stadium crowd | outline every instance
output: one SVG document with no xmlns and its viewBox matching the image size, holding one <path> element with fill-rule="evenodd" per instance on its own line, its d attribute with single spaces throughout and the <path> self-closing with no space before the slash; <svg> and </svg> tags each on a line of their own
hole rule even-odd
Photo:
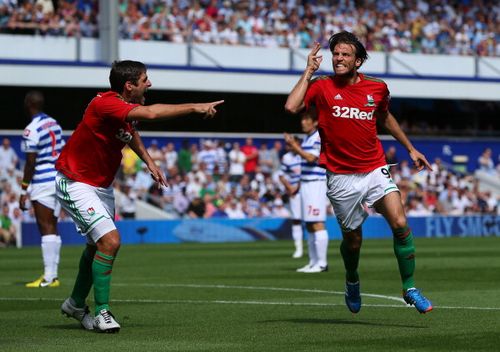
<svg viewBox="0 0 500 352">
<path fill-rule="evenodd" d="M 178 149 L 171 141 L 161 146 L 157 140 L 151 140 L 148 151 L 157 164 L 162 168 L 167 176 L 169 187 L 160 189 L 154 183 L 146 167 L 128 146 L 123 151 L 123 160 L 115 186 L 117 193 L 116 201 L 117 219 L 135 218 L 137 199 L 145 201 L 167 212 L 171 218 L 207 218 L 222 217 L 231 218 L 280 217 L 289 218 L 291 214 L 287 206 L 288 196 L 279 180 L 281 157 L 286 151 L 282 140 L 269 141 L 256 146 L 252 138 L 247 138 L 244 143 L 207 140 L 190 144 L 186 139 Z M 387 163 L 396 164 L 391 170 L 394 180 L 400 189 L 408 216 L 422 216 L 434 214 L 451 215 L 482 214 L 500 214 L 499 199 L 490 192 L 479 192 L 478 182 L 473 175 L 456 173 L 445 167 L 438 157 L 434 160 L 432 172 L 426 171 L 418 172 L 405 160 L 397 160 L 394 147 L 389 147 L 386 153 Z M 0 216 L 0 247 L 12 243 L 22 221 L 35 222 L 33 209 L 23 212 L 18 208 L 22 177 L 20 158 L 12 147 L 9 138 L 4 138 L 0 147 L 0 202 L 2 209 Z M 500 155 L 494 155 L 490 147 L 477 160 L 478 168 L 500 179 Z M 63 212 L 60 220 L 70 220 Z"/>
<path fill-rule="evenodd" d="M 189 42 L 270 47 L 308 48 L 315 40 L 327 47 L 327 40 L 333 33 L 345 30 L 355 33 L 370 51 L 395 51 L 417 53 L 492 56 L 500 56 L 500 4 L 495 0 L 339 0 L 335 1 L 319 0 L 312 1 L 284 0 L 261 1 L 255 0 L 201 0 L 197 1 L 177 0 L 119 0 L 120 24 L 120 36 L 125 39 L 166 41 L 177 43 Z M 0 33 L 31 34 L 54 36 L 98 37 L 98 0 L 0 0 Z"/>
</svg>

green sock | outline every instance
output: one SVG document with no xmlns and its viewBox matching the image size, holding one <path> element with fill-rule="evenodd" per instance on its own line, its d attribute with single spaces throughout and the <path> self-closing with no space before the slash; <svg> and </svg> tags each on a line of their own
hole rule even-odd
<svg viewBox="0 0 500 352">
<path fill-rule="evenodd" d="M 360 251 L 355 252 L 348 249 L 347 243 L 343 240 L 340 247 L 340 251 L 343 259 L 346 272 L 346 280 L 349 282 L 354 283 L 359 281 L 359 277 L 357 269 L 358 267 Z"/>
<path fill-rule="evenodd" d="M 95 303 L 96 305 L 95 309 L 96 315 L 103 309 L 109 309 L 109 303 L 110 285 L 112 269 L 114 258 L 113 256 L 106 255 L 98 251 L 97 251 L 94 257 L 92 265 L 92 270 L 94 286 Z"/>
<path fill-rule="evenodd" d="M 415 249 L 413 241 L 413 236 L 411 230 L 407 225 L 405 227 L 393 230 L 394 239 L 394 252 L 397 258 L 400 273 L 402 281 L 403 289 L 406 290 L 414 286 L 415 256 Z"/>
<path fill-rule="evenodd" d="M 81 256 L 79 266 L 79 270 L 74 286 L 71 297 L 75 302 L 76 307 L 81 308 L 85 307 L 85 301 L 89 293 L 93 283 L 92 272 L 92 261 L 93 259 L 91 255 L 88 251 L 86 246 Z"/>
</svg>

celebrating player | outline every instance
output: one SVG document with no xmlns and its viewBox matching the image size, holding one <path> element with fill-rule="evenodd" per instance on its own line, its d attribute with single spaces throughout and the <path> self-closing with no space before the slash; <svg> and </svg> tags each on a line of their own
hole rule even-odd
<svg viewBox="0 0 500 352">
<path fill-rule="evenodd" d="M 415 306 L 421 314 L 432 310 L 432 303 L 414 287 L 415 251 L 412 233 L 408 225 L 398 188 L 393 182 L 386 163 L 382 146 L 377 136 L 376 122 L 387 130 L 408 150 L 410 157 L 418 169 L 431 168 L 425 157 L 415 149 L 388 108 L 390 96 L 386 84 L 382 81 L 362 74 L 357 71 L 368 57 L 366 50 L 360 41 L 350 32 L 343 32 L 332 35 L 329 42 L 335 76 L 325 76 L 311 79 L 323 60 L 319 54 L 320 46 L 317 42 L 308 57 L 306 69 L 288 97 L 285 107 L 287 111 L 296 113 L 315 105 L 319 114 L 319 122 L 318 126 L 322 142 L 320 162 L 327 170 L 327 192 L 342 230 L 343 238 L 340 249 L 346 271 L 346 306 L 354 313 L 360 312 L 361 304 L 360 288 L 358 270 L 359 254 L 362 241 L 362 224 L 368 215 L 362 206 L 365 204 L 383 215 L 393 232 L 394 248 L 402 281 L 404 301 Z"/>
<path fill-rule="evenodd" d="M 302 215 L 302 211 L 300 193 L 301 157 L 290 148 L 289 144 L 286 144 L 287 153 L 284 154 L 281 159 L 281 167 L 279 177 L 280 182 L 282 183 L 289 198 L 290 207 L 292 215 L 292 237 L 294 241 L 295 250 L 292 256 L 294 258 L 301 258 L 303 255 L 303 244 Z M 293 137 L 298 144 L 299 142 L 298 137 Z"/>
<path fill-rule="evenodd" d="M 57 219 L 60 209 L 60 205 L 56 198 L 55 181 L 56 171 L 54 165 L 64 144 L 62 137 L 62 129 L 56 120 L 42 112 L 44 104 L 44 95 L 38 91 L 30 91 L 25 95 L 24 108 L 32 120 L 23 131 L 21 148 L 26 154 L 26 160 L 19 203 L 21 209 L 26 211 L 28 194 L 35 213 L 36 220 L 41 236 L 41 244 L 44 269 L 44 274 L 37 279 L 25 285 L 30 288 L 57 287 L 61 284 L 58 279 L 58 267 L 60 255 L 61 239 L 57 232 Z"/>
<path fill-rule="evenodd" d="M 317 127 L 317 116 L 313 107 L 302 114 L 301 123 L 302 129 L 306 136 L 303 140 L 300 146 L 291 135 L 285 133 L 285 140 L 293 152 L 301 156 L 300 194 L 302 206 L 302 219 L 306 224 L 306 228 L 308 232 L 308 245 L 309 263 L 301 268 L 297 269 L 298 272 L 311 273 L 318 273 L 328 271 L 327 257 L 328 241 L 328 234 L 325 228 L 326 212 L 326 171 L 318 165 L 318 160 L 320 153 L 320 137 Z"/>
<path fill-rule="evenodd" d="M 194 104 L 157 104 L 144 106 L 145 99 L 144 95 L 151 85 L 145 64 L 134 61 L 115 61 L 112 66 L 109 78 L 111 87 L 110 91 L 98 94 L 88 105 L 82 120 L 64 148 L 56 164 L 57 173 L 56 178 L 57 195 L 63 207 L 71 216 L 87 240 L 87 245 L 81 256 L 78 275 L 71 296 L 60 306 L 63 313 L 80 321 L 84 328 L 105 332 L 117 332 L 121 327 L 110 312 L 109 303 L 110 282 L 113 264 L 120 246 L 120 236 L 113 221 L 115 210 L 112 183 L 122 158 L 121 150 L 127 144 L 146 164 L 152 177 L 159 186 L 166 186 L 167 182 L 164 175 L 148 153 L 135 126 L 138 121 L 148 121 L 172 118 L 197 113 L 209 118 L 216 114 L 216 107 L 224 101 Z M 85 301 L 93 284 L 94 288 L 95 304 L 95 319 L 91 318 Z"/>
</svg>

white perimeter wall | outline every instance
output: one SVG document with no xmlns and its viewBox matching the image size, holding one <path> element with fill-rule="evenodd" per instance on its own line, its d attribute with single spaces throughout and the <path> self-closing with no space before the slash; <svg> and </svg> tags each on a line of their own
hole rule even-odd
<svg viewBox="0 0 500 352">
<path fill-rule="evenodd" d="M 151 65 L 177 66 L 171 69 L 150 69 L 149 73 L 155 89 L 269 93 L 287 94 L 299 78 L 297 73 L 286 74 L 287 70 L 302 70 L 305 66 L 308 50 L 291 51 L 283 48 L 263 48 L 236 46 L 194 45 L 191 51 L 191 68 L 218 68 L 253 70 L 276 70 L 276 73 L 262 73 L 228 72 L 204 70 L 192 70 L 187 67 L 189 60 L 188 45 L 182 44 L 121 40 L 119 44 L 120 59 L 139 60 Z M 393 78 L 386 79 L 394 97 L 459 98 L 477 100 L 500 100 L 500 83 L 458 79 L 456 78 L 474 78 L 477 70 L 478 77 L 500 80 L 500 58 L 482 58 L 477 61 L 474 57 L 393 53 L 388 56 L 380 52 L 372 52 L 361 71 L 374 75 L 392 74 L 399 75 L 409 75 L 425 79 Z M 33 63 L 26 64 L 10 63 L 5 60 L 61 61 L 89 63 L 100 62 L 100 44 L 98 40 L 85 38 L 78 41 L 73 38 L 9 35 L 0 35 L 0 64 L 0 85 L 17 86 L 108 87 L 108 67 L 69 65 L 53 65 Z M 321 50 L 324 58 L 321 68 L 326 73 L 331 72 L 331 56 L 329 50 Z M 451 80 L 432 79 L 432 76 L 447 77 Z"/>
</svg>

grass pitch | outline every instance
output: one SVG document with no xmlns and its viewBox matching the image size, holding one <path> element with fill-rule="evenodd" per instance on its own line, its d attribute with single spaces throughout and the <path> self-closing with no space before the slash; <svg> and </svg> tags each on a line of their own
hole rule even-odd
<svg viewBox="0 0 500 352">
<path fill-rule="evenodd" d="M 120 333 L 113 335 L 100 334 L 82 330 L 77 322 L 62 316 L 59 309 L 61 303 L 70 294 L 82 247 L 63 247 L 60 268 L 61 288 L 28 289 L 23 286 L 42 272 L 40 248 L 8 249 L 0 250 L 0 351 L 276 351 L 499 351 L 500 340 L 500 238 L 418 239 L 416 241 L 417 253 L 416 285 L 434 302 L 434 311 L 422 316 L 412 307 L 408 308 L 400 300 L 400 281 L 391 240 L 368 240 L 363 244 L 360 266 L 363 306 L 359 314 L 353 315 L 345 308 L 343 294 L 344 276 L 338 241 L 331 241 L 329 253 L 330 272 L 318 274 L 301 274 L 294 271 L 305 263 L 307 259 L 291 259 L 292 243 L 286 241 L 233 244 L 199 244 L 123 246 L 115 263 L 112 281 L 112 311 L 122 326 Z"/>
</svg>

